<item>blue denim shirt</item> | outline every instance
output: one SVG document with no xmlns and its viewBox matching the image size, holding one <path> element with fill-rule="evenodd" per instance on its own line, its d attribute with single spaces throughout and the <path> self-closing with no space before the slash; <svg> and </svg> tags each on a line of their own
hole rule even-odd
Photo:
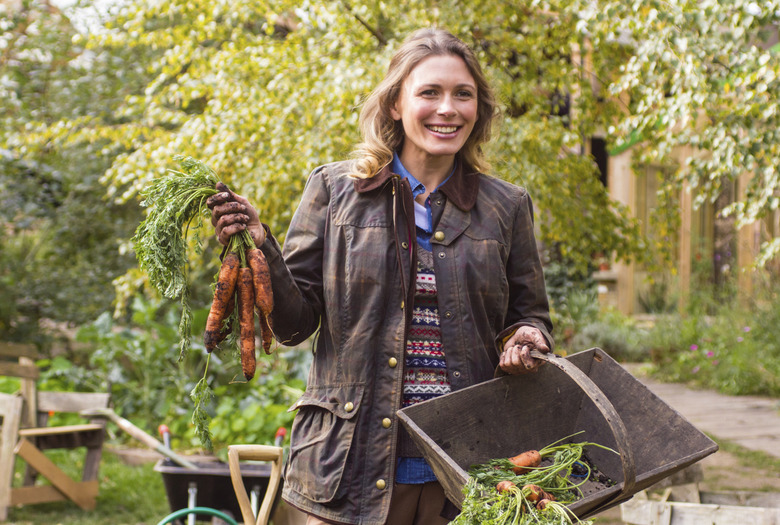
<svg viewBox="0 0 780 525">
<path fill-rule="evenodd" d="M 425 204 L 421 204 L 416 201 L 417 197 L 425 192 L 425 186 L 414 177 L 403 165 L 397 153 L 394 156 L 390 167 L 392 172 L 395 173 L 408 180 L 412 191 L 412 195 L 414 199 L 415 211 L 416 234 L 418 244 L 428 251 L 432 250 L 430 239 L 432 235 L 432 212 L 430 196 L 426 199 Z M 434 192 L 450 178 L 455 168 L 448 176 L 434 191 Z"/>
<path fill-rule="evenodd" d="M 396 482 L 404 484 L 420 484 L 428 482 L 437 481 L 435 474 L 424 458 L 414 457 L 399 457 L 396 473 Z M 424 205 L 420 204 L 415 200 L 415 212 L 416 234 L 418 244 L 429 251 L 433 250 L 430 241 L 432 234 L 432 209 L 429 195 Z M 409 181 L 414 199 L 425 191 L 425 186 L 421 183 L 403 166 L 396 152 L 391 165 L 391 171 L 405 178 Z"/>
</svg>

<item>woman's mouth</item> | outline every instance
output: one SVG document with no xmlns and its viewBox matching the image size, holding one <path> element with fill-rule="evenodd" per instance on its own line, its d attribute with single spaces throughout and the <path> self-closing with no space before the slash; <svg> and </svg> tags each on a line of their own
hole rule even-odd
<svg viewBox="0 0 780 525">
<path fill-rule="evenodd" d="M 459 128 L 458 126 L 447 126 L 431 125 L 427 125 L 426 128 L 436 133 L 443 134 L 452 134 L 456 132 Z"/>
</svg>

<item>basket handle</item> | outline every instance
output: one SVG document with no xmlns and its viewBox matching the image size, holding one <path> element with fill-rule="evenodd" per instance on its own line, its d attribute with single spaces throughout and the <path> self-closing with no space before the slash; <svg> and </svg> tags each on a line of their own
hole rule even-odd
<svg viewBox="0 0 780 525">
<path fill-rule="evenodd" d="M 623 487 L 620 495 L 631 495 L 636 482 L 636 468 L 631 447 L 628 441 L 628 433 L 621 418 L 612 404 L 606 396 L 586 374 L 569 360 L 551 353 L 542 353 L 532 349 L 530 355 L 534 358 L 546 361 L 566 373 L 588 396 L 592 400 L 603 416 L 608 424 L 616 441 L 618 452 L 621 459 L 623 475 Z"/>
<path fill-rule="evenodd" d="M 277 446 L 257 445 L 228 445 L 228 462 L 232 483 L 242 515 L 244 523 L 248 525 L 266 525 L 270 516 L 271 508 L 279 486 L 282 467 L 282 448 Z M 256 519 L 253 513 L 252 507 L 242 478 L 239 461 L 243 459 L 254 461 L 272 461 L 272 468 L 267 488 Z"/>
</svg>

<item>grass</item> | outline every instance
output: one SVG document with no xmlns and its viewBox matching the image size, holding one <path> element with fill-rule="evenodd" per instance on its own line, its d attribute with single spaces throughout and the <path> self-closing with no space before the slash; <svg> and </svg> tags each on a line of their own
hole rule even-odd
<svg viewBox="0 0 780 525">
<path fill-rule="evenodd" d="M 10 509 L 8 521 L 11 525 L 142 525 L 156 524 L 171 512 L 167 500 L 161 474 L 153 470 L 153 464 L 146 464 L 139 466 L 130 466 L 123 463 L 115 454 L 104 452 L 100 468 L 100 481 L 99 494 L 96 508 L 91 511 L 84 511 L 71 502 L 58 502 L 32 505 Z M 46 454 L 70 475 L 77 477 L 83 460 L 83 451 L 51 451 Z M 23 462 L 17 459 L 16 465 L 15 486 L 20 485 Z"/>
</svg>

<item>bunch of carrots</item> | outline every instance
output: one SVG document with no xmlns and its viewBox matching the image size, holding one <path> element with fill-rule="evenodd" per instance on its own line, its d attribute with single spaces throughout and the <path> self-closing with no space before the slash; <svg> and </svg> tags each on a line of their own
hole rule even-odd
<svg viewBox="0 0 780 525">
<path fill-rule="evenodd" d="M 567 525 L 588 523 L 580 520 L 566 507 L 581 497 L 580 487 L 590 476 L 590 467 L 581 461 L 584 447 L 589 445 L 607 448 L 600 445 L 586 442 L 574 443 L 562 443 L 573 436 L 569 436 L 538 450 L 528 450 L 511 458 L 499 458 L 471 468 L 469 480 L 464 489 L 464 499 L 461 513 L 452 523 L 456 525 L 512 524 Z M 588 474 L 580 481 L 572 481 L 571 475 L 575 465 L 584 466 Z"/>
<path fill-rule="evenodd" d="M 189 156 L 178 155 L 173 157 L 179 164 L 182 170 L 170 170 L 163 176 L 155 179 L 143 192 L 143 206 L 148 208 L 148 213 L 137 229 L 133 241 L 140 268 L 146 272 L 150 284 L 167 298 L 180 298 L 182 315 L 179 325 L 180 346 L 180 358 L 184 357 L 191 347 L 191 327 L 193 318 L 187 274 L 188 270 L 188 251 L 193 239 L 200 245 L 198 231 L 211 215 L 207 203 L 209 197 L 221 191 L 230 191 L 211 168 Z M 262 252 L 256 248 L 249 233 L 245 231 L 231 238 L 221 262 L 203 341 L 209 356 L 202 377 L 190 394 L 195 404 L 192 420 L 203 445 L 211 449 L 211 441 L 208 429 L 209 416 L 204 406 L 213 394 L 206 380 L 211 353 L 229 334 L 234 334 L 228 342 L 237 341 L 243 374 L 247 381 L 254 377 L 256 365 L 255 344 L 255 309 L 258 315 L 262 345 L 266 353 L 270 353 L 273 336 L 270 319 L 273 308 L 273 296 L 268 265 Z"/>
<path fill-rule="evenodd" d="M 274 305 L 269 266 L 261 249 L 256 248 L 245 230 L 241 235 L 232 236 L 222 262 L 216 284 L 212 303 L 207 320 L 204 338 L 205 349 L 210 352 L 233 331 L 232 320 L 234 311 L 238 312 L 237 318 L 239 323 L 239 341 L 242 370 L 246 380 L 251 380 L 255 373 L 256 366 L 255 345 L 255 308 L 258 314 L 260 333 L 264 351 L 270 355 L 273 338 L 270 317 Z M 215 188 L 219 191 L 231 191 L 220 181 Z"/>
</svg>

